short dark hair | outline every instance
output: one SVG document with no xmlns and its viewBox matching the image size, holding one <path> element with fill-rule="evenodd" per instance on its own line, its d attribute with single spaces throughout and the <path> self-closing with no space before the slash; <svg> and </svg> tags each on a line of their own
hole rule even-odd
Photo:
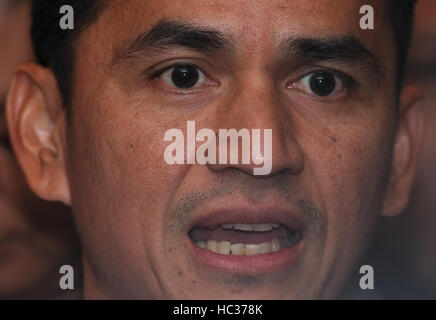
<svg viewBox="0 0 436 320">
<path fill-rule="evenodd" d="M 44 66 L 51 68 L 56 76 L 61 93 L 63 98 L 64 104 L 68 105 L 70 101 L 73 83 L 72 78 L 75 58 L 74 54 L 75 40 L 80 33 L 96 20 L 98 16 L 108 2 L 108 0 L 69 0 L 68 3 L 74 8 L 75 24 L 75 30 L 62 30 L 59 26 L 59 8 L 66 3 L 64 0 L 33 0 L 32 9 L 32 39 L 35 53 L 39 63 Z M 384 0 L 386 3 L 386 12 L 394 33 L 394 38 L 396 42 L 397 70 L 397 84 L 396 82 L 397 93 L 399 93 L 401 88 L 404 74 L 405 66 L 413 28 L 414 12 L 414 7 L 417 0 Z"/>
<path fill-rule="evenodd" d="M 34 51 L 39 64 L 51 68 L 55 75 L 58 83 L 59 89 L 62 95 L 64 106 L 70 103 L 73 85 L 72 81 L 75 57 L 75 41 L 80 33 L 96 20 L 108 1 L 106 0 L 71 0 L 67 2 L 74 10 L 74 30 L 64 30 L 59 27 L 60 13 L 60 8 L 65 4 L 65 0 L 32 0 L 32 8 L 31 12 L 32 18 L 31 35 Z"/>
<path fill-rule="evenodd" d="M 396 43 L 397 67 L 397 82 L 396 84 L 397 94 L 399 94 L 402 86 L 411 39 L 413 31 L 415 6 L 418 0 L 387 0 L 387 12 L 391 26 L 394 32 L 394 39 Z"/>
</svg>

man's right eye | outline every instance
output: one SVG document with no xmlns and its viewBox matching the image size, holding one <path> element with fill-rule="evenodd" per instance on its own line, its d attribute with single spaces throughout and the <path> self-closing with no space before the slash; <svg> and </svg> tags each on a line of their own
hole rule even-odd
<svg viewBox="0 0 436 320">
<path fill-rule="evenodd" d="M 179 89 L 186 90 L 193 89 L 200 86 L 206 82 L 207 78 L 204 74 L 199 68 L 192 65 L 177 65 L 171 67 L 165 71 L 162 72 L 160 76 L 164 81 L 172 87 Z"/>
<path fill-rule="evenodd" d="M 311 92 L 316 95 L 321 97 L 328 96 L 334 93 L 337 89 L 337 88 L 341 86 L 341 81 L 337 79 L 334 75 L 329 72 L 319 71 L 318 72 L 311 74 L 305 79 L 307 83 L 307 87 L 309 87 Z"/>
</svg>

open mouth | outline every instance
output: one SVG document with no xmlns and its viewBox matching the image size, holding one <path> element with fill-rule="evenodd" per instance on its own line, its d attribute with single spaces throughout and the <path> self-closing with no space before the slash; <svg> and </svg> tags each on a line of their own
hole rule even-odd
<svg viewBox="0 0 436 320">
<path fill-rule="evenodd" d="M 308 223 L 303 216 L 277 204 L 259 203 L 255 206 L 243 203 L 226 204 L 226 208 L 203 210 L 191 221 L 186 230 L 189 250 L 195 263 L 199 266 L 209 271 L 235 275 L 254 276 L 259 276 L 276 273 L 287 273 L 298 260 L 305 246 L 304 241 Z"/>
<path fill-rule="evenodd" d="M 202 227 L 198 226 L 191 229 L 189 236 L 191 240 L 196 246 L 217 254 L 239 256 L 250 256 L 274 253 L 294 246 L 301 240 L 301 233 L 282 224 L 276 223 L 261 223 L 257 224 L 235 223 L 228 224 L 223 224 L 207 227 Z"/>
</svg>

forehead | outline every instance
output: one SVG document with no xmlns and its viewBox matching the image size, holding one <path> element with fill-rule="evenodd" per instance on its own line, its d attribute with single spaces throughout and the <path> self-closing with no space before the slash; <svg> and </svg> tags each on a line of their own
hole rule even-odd
<svg viewBox="0 0 436 320">
<path fill-rule="evenodd" d="M 228 35 L 241 45 L 261 49 L 278 43 L 282 40 L 293 35 L 301 37 L 320 37 L 332 35 L 353 35 L 359 37 L 373 50 L 377 50 L 377 40 L 383 39 L 384 46 L 392 37 L 388 23 L 385 18 L 384 1 L 370 0 L 276 0 L 265 1 L 261 0 L 213 0 L 185 0 L 181 1 L 167 0 L 130 0 L 128 7 L 123 0 L 111 0 L 95 24 L 90 28 L 102 32 L 106 40 L 117 41 L 128 41 L 141 33 L 150 29 L 158 22 L 165 19 L 177 19 L 219 30 Z M 360 30 L 359 23 L 361 16 L 359 12 L 360 6 L 371 4 L 375 10 L 376 30 Z"/>
<path fill-rule="evenodd" d="M 227 27 L 239 31 L 245 31 L 252 26 L 264 26 L 260 30 L 293 26 L 299 26 L 312 31 L 319 31 L 327 27 L 340 28 L 340 25 L 349 25 L 352 21 L 356 22 L 360 1 L 352 0 L 333 1 L 317 0 L 295 0 L 291 1 L 275 0 L 269 1 L 249 0 L 223 0 L 219 1 L 201 0 L 195 0 L 173 1 L 169 0 L 159 1 L 141 1 L 134 0 L 126 7 L 123 1 L 114 0 L 108 5 L 107 18 L 126 17 L 139 19 L 131 21 L 141 26 L 145 18 L 151 25 L 163 18 L 178 18 L 200 23 L 209 23 L 223 28 Z M 307 17 L 311 17 L 313 23 L 307 23 Z"/>
</svg>

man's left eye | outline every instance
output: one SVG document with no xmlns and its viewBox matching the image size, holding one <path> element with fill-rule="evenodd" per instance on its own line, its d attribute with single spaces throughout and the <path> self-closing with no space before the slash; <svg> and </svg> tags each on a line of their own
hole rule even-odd
<svg viewBox="0 0 436 320">
<path fill-rule="evenodd" d="M 344 90 L 344 84 L 342 80 L 337 76 L 333 73 L 329 71 L 319 70 L 321 71 L 315 71 L 306 75 L 290 86 L 291 88 L 295 88 L 303 91 L 312 95 L 319 97 L 327 97 L 332 96 L 341 92 Z"/>
<path fill-rule="evenodd" d="M 182 89 L 184 90 L 191 89 L 195 87 L 204 83 L 207 79 L 203 72 L 198 68 L 194 66 L 190 65 L 178 65 L 170 68 L 162 73 L 161 77 L 170 85 L 178 89 Z"/>
</svg>

